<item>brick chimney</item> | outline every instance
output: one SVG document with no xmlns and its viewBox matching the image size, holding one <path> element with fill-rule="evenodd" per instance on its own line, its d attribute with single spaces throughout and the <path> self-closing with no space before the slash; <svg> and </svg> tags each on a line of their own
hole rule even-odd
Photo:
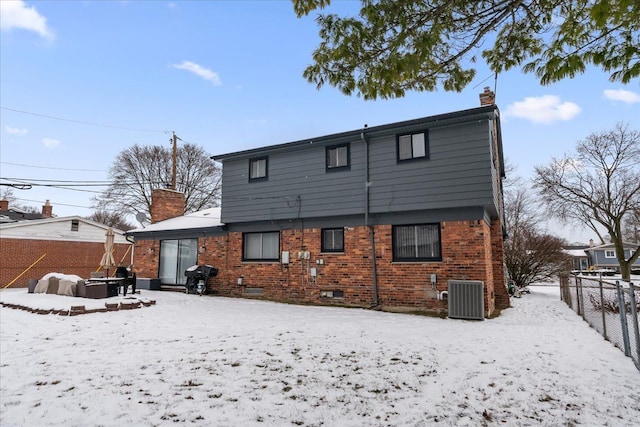
<svg viewBox="0 0 640 427">
<path fill-rule="evenodd" d="M 52 207 L 49 200 L 47 199 L 42 207 L 42 214 L 43 218 L 52 218 L 53 216 L 52 211 Z"/>
<path fill-rule="evenodd" d="M 185 210 L 185 197 L 183 193 L 174 190 L 166 189 L 156 189 L 152 191 L 151 223 L 154 223 L 183 215 Z"/>
<path fill-rule="evenodd" d="M 483 106 L 490 105 L 494 105 L 495 103 L 495 95 L 493 91 L 491 91 L 489 87 L 485 87 L 483 92 L 479 94 L 480 101 L 480 105 Z"/>
<path fill-rule="evenodd" d="M 0 201 L 0 211 L 8 211 L 9 207 L 9 202 L 7 199 L 3 199 L 1 200 Z"/>
</svg>

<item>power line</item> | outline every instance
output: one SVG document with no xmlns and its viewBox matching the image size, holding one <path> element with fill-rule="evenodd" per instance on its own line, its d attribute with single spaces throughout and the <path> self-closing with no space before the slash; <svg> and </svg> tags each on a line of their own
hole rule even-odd
<svg viewBox="0 0 640 427">
<path fill-rule="evenodd" d="M 137 128 L 133 128 L 103 124 L 71 119 L 37 113 L 0 106 L 0 109 L 25 114 L 46 118 L 50 119 L 63 121 L 87 125 L 108 128 L 141 132 L 158 133 L 167 133 L 167 131 L 154 130 Z"/>
<path fill-rule="evenodd" d="M 55 206 L 62 206 L 75 207 L 87 209 L 92 209 L 91 207 L 83 206 L 79 205 L 67 204 L 55 202 L 50 202 L 51 204 Z M 41 203 L 43 204 L 46 203 L 39 200 L 24 199 L 22 198 L 17 198 L 15 200 L 17 201 L 26 202 Z"/>
<path fill-rule="evenodd" d="M 143 182 L 133 181 L 126 181 L 115 183 L 112 181 L 97 181 L 75 180 L 60 180 L 40 179 L 36 179 L 12 177 L 0 177 L 0 179 L 26 184 L 41 185 L 45 185 L 36 183 L 48 183 L 53 185 L 73 187 L 75 186 L 79 187 L 88 186 L 114 186 L 116 187 L 132 185 L 140 185 L 138 184 L 148 185 L 159 184 L 163 185 L 166 183 L 162 181 L 147 181 Z"/>
<path fill-rule="evenodd" d="M 105 170 L 89 169 L 81 169 L 65 168 L 51 167 L 32 165 L 21 164 L 17 163 L 5 162 L 0 162 L 0 164 L 25 167 L 40 169 L 60 170 L 69 171 L 75 171 L 98 172 L 105 172 Z"/>
<path fill-rule="evenodd" d="M 83 192 L 98 194 L 102 194 L 102 191 L 92 190 L 82 189 L 78 188 L 74 188 L 71 186 L 63 186 L 48 184 L 29 184 L 30 186 L 35 187 L 43 187 L 60 189 L 72 191 Z"/>
<path fill-rule="evenodd" d="M 98 186 L 111 185 L 112 181 L 104 181 L 68 180 L 59 180 L 37 179 L 20 178 L 12 177 L 0 177 L 0 179 L 3 179 L 12 181 L 29 182 L 56 183 L 60 185 L 72 185 L 76 184 L 79 186 Z"/>
</svg>

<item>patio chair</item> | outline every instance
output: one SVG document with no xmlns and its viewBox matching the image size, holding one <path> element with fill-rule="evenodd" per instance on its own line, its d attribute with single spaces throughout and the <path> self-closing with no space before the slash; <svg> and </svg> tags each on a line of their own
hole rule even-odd
<svg viewBox="0 0 640 427">
<path fill-rule="evenodd" d="M 122 283 L 123 293 L 126 297 L 127 290 L 130 285 L 132 288 L 132 293 L 135 294 L 136 290 L 136 273 L 130 273 L 130 270 L 126 267 L 120 266 L 116 268 L 115 277 L 120 277 L 125 279 Z"/>
</svg>

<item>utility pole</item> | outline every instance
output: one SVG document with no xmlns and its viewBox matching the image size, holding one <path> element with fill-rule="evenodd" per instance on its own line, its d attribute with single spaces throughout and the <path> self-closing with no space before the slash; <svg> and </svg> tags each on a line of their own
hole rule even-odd
<svg viewBox="0 0 640 427">
<path fill-rule="evenodd" d="M 179 139 L 176 135 L 174 131 L 173 133 L 172 141 L 173 145 L 172 160 L 172 175 L 171 188 L 172 190 L 176 190 L 176 186 L 177 164 L 177 139 Z"/>
</svg>

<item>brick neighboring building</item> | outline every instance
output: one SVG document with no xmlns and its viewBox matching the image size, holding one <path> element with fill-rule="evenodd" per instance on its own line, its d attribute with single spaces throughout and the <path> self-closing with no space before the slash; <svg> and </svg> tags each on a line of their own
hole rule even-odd
<svg viewBox="0 0 640 427">
<path fill-rule="evenodd" d="M 164 286 L 185 284 L 184 270 L 193 263 L 209 264 L 219 268 L 219 275 L 208 282 L 210 294 L 260 298 L 285 302 L 340 305 L 412 311 L 446 311 L 448 303 L 440 298 L 451 280 L 483 281 L 485 316 L 510 304 L 504 281 L 502 187 L 504 169 L 498 108 L 493 105 L 494 94 L 485 88 L 478 108 L 217 156 L 213 157 L 223 164 L 221 208 L 161 221 L 154 219 L 151 226 L 126 233 L 135 237 L 135 264 L 138 277 L 159 277 Z M 184 201 L 172 193 L 154 193 L 154 213 L 167 219 L 184 206 Z"/>
<path fill-rule="evenodd" d="M 0 285 L 4 287 L 13 281 L 12 287 L 26 287 L 30 278 L 38 279 L 48 273 L 54 272 L 66 274 L 74 274 L 84 278 L 90 277 L 90 273 L 98 269 L 104 250 L 105 234 L 108 229 L 107 226 L 76 216 L 66 217 L 52 217 L 52 207 L 48 202 L 42 207 L 46 217 L 37 214 L 23 215 L 18 211 L 18 215 L 10 217 L 7 213 L 12 211 L 4 199 L 0 204 L 0 214 L 5 222 L 0 223 Z M 129 265 L 132 259 L 131 250 L 132 244 L 125 239 L 123 231 L 114 230 L 115 238 L 114 258 L 117 263 L 124 258 L 123 264 Z M 44 255 L 42 259 L 24 274 L 23 272 Z"/>
</svg>

